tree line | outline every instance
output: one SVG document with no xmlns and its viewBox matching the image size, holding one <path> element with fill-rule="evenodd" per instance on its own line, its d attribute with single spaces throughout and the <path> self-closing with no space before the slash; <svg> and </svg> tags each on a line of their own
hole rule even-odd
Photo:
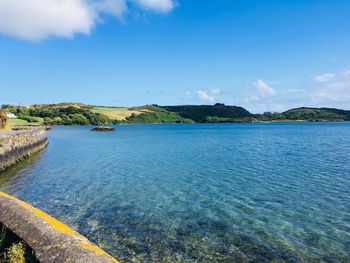
<svg viewBox="0 0 350 263">
<path fill-rule="evenodd" d="M 25 120 L 29 122 L 37 122 L 40 120 L 37 118 L 44 118 L 44 125 L 92 125 L 107 124 L 112 122 L 110 119 L 98 113 L 92 112 L 88 106 L 84 107 L 71 106 L 59 105 L 36 105 L 28 106 L 2 105 L 2 109 L 15 114 L 19 118 Z"/>
</svg>

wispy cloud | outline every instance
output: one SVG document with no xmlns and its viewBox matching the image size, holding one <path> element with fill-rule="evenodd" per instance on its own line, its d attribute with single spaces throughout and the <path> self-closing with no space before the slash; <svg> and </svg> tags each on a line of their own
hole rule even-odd
<svg viewBox="0 0 350 263">
<path fill-rule="evenodd" d="M 137 4 L 141 7 L 145 9 L 151 10 L 159 12 L 166 13 L 170 11 L 174 8 L 174 2 L 171 0 L 135 0 Z"/>
<path fill-rule="evenodd" d="M 205 90 L 198 90 L 196 94 L 198 99 L 202 100 L 203 101 L 209 102 L 213 102 L 217 99 L 221 92 L 221 90 L 217 88 L 213 88 L 215 89 Z"/>
<path fill-rule="evenodd" d="M 326 79 L 325 81 L 321 81 L 321 85 L 318 89 L 311 93 L 311 96 L 314 101 L 321 103 L 330 103 L 328 102 L 339 103 L 350 104 L 350 70 L 346 70 L 346 71 L 335 73 L 324 74 L 332 77 Z M 320 82 L 320 81 L 314 78 L 314 80 Z"/>
<path fill-rule="evenodd" d="M 260 94 L 260 96 L 265 97 L 271 96 L 275 96 L 277 93 L 276 91 L 263 80 L 261 79 L 259 79 L 255 81 L 254 80 L 253 84 L 258 90 Z"/>
<path fill-rule="evenodd" d="M 294 80 L 290 80 L 266 81 L 262 79 L 258 79 L 246 87 L 247 92 L 244 93 L 242 98 L 240 104 L 255 113 L 261 113 L 267 111 L 275 111 L 280 112 L 293 107 L 298 107 L 304 105 L 305 91 L 300 87 L 298 81 Z M 273 86 L 270 84 L 273 83 Z M 274 88 L 278 87 L 278 89 Z"/>
<path fill-rule="evenodd" d="M 322 74 L 314 77 L 313 80 L 319 82 L 328 82 L 334 79 L 335 78 L 335 74 L 333 73 L 324 73 L 326 74 Z"/>
<path fill-rule="evenodd" d="M 267 111 L 283 111 L 292 108 L 304 106 L 317 107 L 333 107 L 337 108 L 350 109 L 350 69 L 341 71 L 322 74 L 307 79 L 296 81 L 271 81 L 267 82 L 262 79 L 258 79 L 251 84 L 245 87 L 246 92 L 242 94 L 239 102 L 238 103 L 255 113 Z M 273 88 L 270 84 L 273 83 Z"/>
<path fill-rule="evenodd" d="M 38 41 L 50 37 L 72 37 L 78 33 L 88 35 L 97 24 L 102 21 L 102 16 L 106 14 L 120 19 L 128 9 L 128 3 L 133 2 L 142 9 L 164 13 L 171 11 L 174 7 L 174 0 L 0 0 L 0 33 L 22 39 L 33 41 Z"/>
<path fill-rule="evenodd" d="M 342 76 L 346 77 L 350 77 L 350 70 L 344 70 L 346 71 L 342 72 Z"/>
</svg>

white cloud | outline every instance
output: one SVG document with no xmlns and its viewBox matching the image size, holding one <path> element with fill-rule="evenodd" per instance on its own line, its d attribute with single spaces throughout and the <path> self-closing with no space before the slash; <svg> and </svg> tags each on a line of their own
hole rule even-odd
<svg viewBox="0 0 350 263">
<path fill-rule="evenodd" d="M 324 104 L 338 106 L 342 106 L 348 108 L 350 103 L 350 70 L 345 71 L 334 74 L 330 74 L 333 76 L 326 81 L 321 82 L 321 86 L 318 87 L 315 91 L 311 93 L 311 97 L 313 101 L 320 104 Z"/>
<path fill-rule="evenodd" d="M 95 16 L 96 15 L 92 7 L 80 0 L 68 0 L 64 1 L 56 0 L 0 0 L 0 32 L 12 36 L 29 40 L 39 40 L 52 35 L 63 37 L 71 37 L 76 32 L 87 34 L 89 33 L 94 24 Z"/>
<path fill-rule="evenodd" d="M 197 97 L 202 100 L 204 101 L 208 101 L 212 102 L 214 101 L 214 97 L 208 94 L 208 91 L 202 90 L 198 90 L 197 93 Z"/>
<path fill-rule="evenodd" d="M 217 88 L 213 88 L 215 89 L 211 89 L 210 92 L 215 95 L 219 95 L 221 92 L 221 90 Z"/>
<path fill-rule="evenodd" d="M 321 75 L 306 80 L 289 82 L 269 82 L 269 83 L 274 83 L 274 86 L 278 87 L 278 92 L 267 84 L 262 80 L 253 81 L 253 85 L 246 86 L 248 92 L 241 94 L 243 95 L 239 104 L 251 111 L 257 113 L 267 111 L 283 111 L 292 108 L 304 106 L 317 107 L 331 107 L 345 109 L 350 109 L 350 69 Z"/>
<path fill-rule="evenodd" d="M 321 103 L 327 103 L 331 102 L 338 103 L 347 103 L 349 105 L 350 101 L 350 94 L 341 95 L 334 92 L 334 90 L 329 90 L 325 89 L 327 90 L 322 90 L 318 92 L 312 94 L 312 96 L 313 100 L 318 102 Z M 346 109 L 350 109 L 348 105 Z"/>
<path fill-rule="evenodd" d="M 343 72 L 342 75 L 345 77 L 350 77 L 350 70 L 347 70 Z"/>
<path fill-rule="evenodd" d="M 216 88 L 215 89 L 205 90 L 198 90 L 197 92 L 197 96 L 200 100 L 210 102 L 214 102 L 220 94 L 221 92 L 221 90 Z"/>
<path fill-rule="evenodd" d="M 331 73 L 324 73 L 326 74 L 319 75 L 314 77 L 313 80 L 319 82 L 326 82 L 330 81 L 335 78 L 335 74 Z"/>
<path fill-rule="evenodd" d="M 306 100 L 310 101 L 309 95 L 306 92 L 295 79 L 291 80 L 285 80 L 269 81 L 268 83 L 262 79 L 258 79 L 245 87 L 246 92 L 242 94 L 241 100 L 237 104 L 242 106 L 255 113 L 262 113 L 266 111 L 270 111 L 272 112 L 279 111 L 283 111 L 290 108 L 308 105 L 305 101 Z M 274 83 L 274 87 L 270 87 L 270 83 Z"/>
<path fill-rule="evenodd" d="M 341 103 L 342 102 L 346 102 L 350 104 L 350 80 L 349 76 L 344 78 L 336 79 L 336 80 L 329 82 L 328 82 L 319 89 L 313 93 L 312 94 L 312 98 L 317 101 L 324 102 L 337 102 Z"/>
<path fill-rule="evenodd" d="M 18 38 L 33 41 L 38 41 L 52 36 L 59 37 L 72 37 L 78 33 L 88 35 L 97 23 L 101 21 L 101 15 L 106 14 L 119 18 L 128 10 L 127 1 L 135 1 L 142 8 L 159 12 L 168 12 L 174 8 L 174 4 L 172 0 L 0 0 L 0 34 L 7 35 Z"/>
<path fill-rule="evenodd" d="M 275 96 L 277 93 L 274 89 L 267 84 L 264 80 L 260 79 L 257 79 L 259 80 L 253 82 L 253 84 L 258 90 L 260 94 L 260 96 L 265 97 L 271 96 Z"/>
<path fill-rule="evenodd" d="M 126 10 L 127 10 L 127 5 L 125 1 L 123 0 L 95 0 L 94 2 L 90 2 L 91 6 L 95 12 L 100 13 L 104 13 L 112 15 L 116 17 L 121 17 Z M 83 0 L 85 1 L 87 0 Z"/>
<path fill-rule="evenodd" d="M 137 4 L 143 8 L 160 12 L 166 13 L 170 11 L 174 8 L 174 2 L 171 0 L 135 0 Z"/>
</svg>

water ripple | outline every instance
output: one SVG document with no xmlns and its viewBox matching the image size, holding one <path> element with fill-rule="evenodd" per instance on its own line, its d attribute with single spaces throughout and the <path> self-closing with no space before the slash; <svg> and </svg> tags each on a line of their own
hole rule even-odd
<svg viewBox="0 0 350 263">
<path fill-rule="evenodd" d="M 350 262 L 350 125 L 346 123 L 299 123 L 295 124 L 230 124 L 208 125 L 142 125 L 118 126 L 116 133 L 90 133 L 88 127 L 57 127 L 49 134 L 50 143 L 48 148 L 41 154 L 0 176 L 0 188 L 37 206 L 65 222 L 124 262 Z"/>
</svg>

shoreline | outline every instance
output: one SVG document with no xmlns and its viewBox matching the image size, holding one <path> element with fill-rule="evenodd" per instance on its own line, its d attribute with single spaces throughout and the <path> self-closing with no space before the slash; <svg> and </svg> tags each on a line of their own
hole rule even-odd
<svg viewBox="0 0 350 263">
<path fill-rule="evenodd" d="M 350 122 L 350 121 L 346 120 L 291 120 L 272 120 L 270 121 L 250 121 L 252 122 L 245 121 L 239 122 L 241 121 L 231 122 L 203 122 L 181 123 L 174 123 L 176 122 L 170 123 L 128 123 L 106 124 L 108 125 L 104 124 L 102 125 L 114 127 L 115 126 L 119 126 L 140 125 L 184 125 L 205 124 L 259 124 L 280 123 L 345 123 Z M 51 128 L 58 127 L 96 127 L 100 125 L 50 125 Z M 46 125 L 41 125 L 43 126 L 16 126 L 18 127 L 22 127 L 25 129 L 28 127 L 38 129 L 40 128 L 45 129 Z M 1 131 L 0 133 L 0 138 L 1 136 Z M 5 131 L 3 132 L 7 132 L 9 131 Z"/>
</svg>

